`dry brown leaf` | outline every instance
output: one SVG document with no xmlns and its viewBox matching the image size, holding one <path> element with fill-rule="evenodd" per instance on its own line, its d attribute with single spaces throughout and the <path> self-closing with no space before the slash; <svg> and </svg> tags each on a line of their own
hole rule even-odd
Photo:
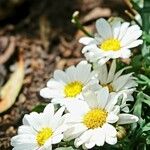
<svg viewBox="0 0 150 150">
<path fill-rule="evenodd" d="M 18 62 L 16 70 L 12 74 L 10 77 L 10 78 L 2 88 L 1 87 L 0 94 L 0 113 L 1 113 L 9 109 L 14 103 L 20 91 L 23 84 L 24 74 L 24 63 L 22 54 L 20 54 L 19 62 Z"/>
</svg>

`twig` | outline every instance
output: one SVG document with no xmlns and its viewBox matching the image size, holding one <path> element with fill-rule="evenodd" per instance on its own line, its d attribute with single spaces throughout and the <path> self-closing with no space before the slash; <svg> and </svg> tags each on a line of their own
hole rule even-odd
<svg viewBox="0 0 150 150">
<path fill-rule="evenodd" d="M 131 0 L 124 0 L 125 3 L 131 12 L 135 15 L 139 14 L 138 13 L 134 8 L 133 10 L 133 6 L 131 2 L 129 1 Z"/>
<path fill-rule="evenodd" d="M 133 15 L 127 10 L 125 10 L 125 13 L 133 20 L 141 27 L 139 28 L 142 28 L 141 24 L 137 21 Z"/>
<path fill-rule="evenodd" d="M 0 64 L 4 64 L 6 61 L 7 63 L 7 61 L 11 56 L 14 52 L 15 50 L 16 43 L 15 42 L 15 38 L 14 37 L 10 37 L 10 43 L 7 49 L 6 49 L 4 54 L 0 55 Z"/>
</svg>

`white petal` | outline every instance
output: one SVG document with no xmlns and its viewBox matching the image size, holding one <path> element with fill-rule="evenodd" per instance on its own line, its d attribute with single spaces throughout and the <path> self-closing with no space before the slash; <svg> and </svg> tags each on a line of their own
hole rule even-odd
<svg viewBox="0 0 150 150">
<path fill-rule="evenodd" d="M 127 29 L 127 31 L 125 35 L 122 39 L 122 41 L 125 45 L 126 44 L 132 39 L 133 36 L 133 40 L 134 39 L 136 40 L 138 37 L 134 38 L 136 34 L 137 33 L 140 31 L 141 33 L 140 28 L 138 25 L 133 25 L 131 26 Z M 140 38 L 141 34 L 139 34 L 139 36 Z M 132 32 L 132 35 L 131 34 Z"/>
<path fill-rule="evenodd" d="M 107 137 L 106 140 L 107 143 L 111 145 L 115 145 L 117 142 L 117 137 Z"/>
<path fill-rule="evenodd" d="M 53 79 L 50 79 L 47 83 L 47 87 L 48 87 L 52 89 L 57 89 L 61 87 L 63 87 L 64 84 L 61 83 Z"/>
<path fill-rule="evenodd" d="M 85 84 L 91 79 L 91 64 L 85 63 L 85 60 L 84 62 L 82 61 L 77 65 L 76 69 L 77 67 L 77 74 L 76 72 L 77 78 L 79 81 L 83 81 L 81 82 Z"/>
<path fill-rule="evenodd" d="M 126 113 L 130 113 L 128 112 L 130 111 L 128 106 L 123 106 L 125 107 L 121 108 L 122 111 Z"/>
<path fill-rule="evenodd" d="M 121 58 L 125 59 L 130 57 L 131 55 L 131 51 L 128 49 L 125 48 L 121 50 L 121 53 L 120 58 Z"/>
<path fill-rule="evenodd" d="M 62 107 L 58 110 L 57 111 L 54 115 L 52 119 L 53 128 L 57 128 L 61 126 L 64 120 L 64 117 L 63 119 L 62 115 L 65 109 L 65 107 Z"/>
<path fill-rule="evenodd" d="M 114 22 L 113 20 L 112 25 L 113 37 L 117 39 L 118 38 L 121 25 L 121 22 L 119 21 L 114 19 Z"/>
<path fill-rule="evenodd" d="M 94 108 L 98 106 L 98 103 L 96 95 L 93 91 L 87 90 L 89 91 L 83 92 L 83 96 L 85 100 L 88 104 L 90 108 Z"/>
<path fill-rule="evenodd" d="M 73 81 L 77 80 L 76 79 L 76 70 L 75 66 L 71 66 L 66 69 L 66 73 L 68 77 L 70 82 Z"/>
<path fill-rule="evenodd" d="M 120 111 L 120 106 L 119 105 L 115 105 L 112 111 L 113 114 L 118 115 L 118 114 Z"/>
<path fill-rule="evenodd" d="M 124 35 L 125 35 L 129 25 L 131 25 L 127 22 L 123 22 L 125 23 L 122 23 L 120 30 L 120 32 L 118 38 L 120 41 Z"/>
<path fill-rule="evenodd" d="M 42 116 L 43 121 L 46 126 L 52 125 L 52 122 L 51 124 L 54 114 L 54 105 L 50 103 L 50 104 L 47 105 L 44 110 Z"/>
<path fill-rule="evenodd" d="M 62 90 L 61 92 L 59 89 L 54 89 L 44 88 L 40 90 L 40 95 L 45 98 L 62 98 L 63 96 Z"/>
<path fill-rule="evenodd" d="M 31 150 L 38 150 L 36 149 L 41 150 L 39 149 L 38 148 L 38 147 L 32 144 L 27 144 L 29 145 L 24 144 L 22 145 L 18 145 L 11 150 L 28 150 L 26 149 Z"/>
<path fill-rule="evenodd" d="M 99 65 L 103 65 L 110 59 L 112 58 L 109 57 L 104 57 L 98 60 Z"/>
<path fill-rule="evenodd" d="M 77 148 L 84 143 L 89 140 L 93 132 L 91 129 L 86 131 L 79 137 L 80 138 L 75 139 L 74 144 L 76 148 L 77 146 Z"/>
<path fill-rule="evenodd" d="M 102 17 L 100 20 L 99 18 L 96 22 L 96 28 L 98 32 L 100 35 L 100 37 L 101 35 L 103 39 L 107 39 L 112 37 L 112 32 L 110 24 L 104 19 Z"/>
<path fill-rule="evenodd" d="M 80 37 L 79 43 L 81 43 L 85 45 L 93 44 L 97 44 L 97 43 L 94 38 L 88 37 L 82 37 L 81 39 Z"/>
<path fill-rule="evenodd" d="M 115 80 L 122 74 L 124 70 L 131 68 L 132 67 L 126 67 L 118 71 L 115 75 L 114 80 Z"/>
<path fill-rule="evenodd" d="M 105 123 L 102 128 L 105 130 L 106 138 L 109 137 L 116 137 L 117 133 L 117 132 L 114 126 L 107 123 Z"/>
<path fill-rule="evenodd" d="M 39 114 L 35 112 L 31 112 L 33 113 L 28 114 L 30 115 L 26 114 L 23 119 L 23 125 L 25 121 L 27 123 L 35 130 L 38 131 L 40 130 L 42 125 L 43 125 L 43 122 L 41 122 L 40 114 Z"/>
<path fill-rule="evenodd" d="M 103 40 L 97 32 L 94 36 L 95 39 L 97 43 L 95 44 L 98 45 L 103 41 Z"/>
<path fill-rule="evenodd" d="M 108 101 L 109 93 L 108 88 L 102 88 L 98 91 L 97 92 L 97 96 L 98 106 L 102 108 L 106 108 L 105 107 Z"/>
<path fill-rule="evenodd" d="M 130 74 L 126 74 L 119 77 L 114 81 L 113 82 L 112 84 L 116 91 L 118 91 L 125 86 L 128 81 L 130 78 L 132 74 L 131 72 Z"/>
<path fill-rule="evenodd" d="M 56 144 L 60 142 L 63 138 L 63 134 L 58 134 L 60 135 L 57 135 L 53 137 L 52 137 L 51 141 L 52 139 L 52 144 Z"/>
<path fill-rule="evenodd" d="M 143 40 L 138 40 L 134 41 L 128 45 L 124 47 L 127 48 L 133 48 L 137 46 L 142 44 L 143 42 Z"/>
<path fill-rule="evenodd" d="M 85 101 L 78 100 L 80 101 L 76 102 L 78 101 L 72 101 L 66 104 L 66 107 L 68 111 L 72 114 L 75 114 L 80 116 L 86 113 L 89 109 L 89 107 Z"/>
<path fill-rule="evenodd" d="M 118 121 L 119 117 L 116 115 L 112 113 L 109 113 L 107 117 L 107 122 L 110 123 L 114 123 Z"/>
<path fill-rule="evenodd" d="M 87 142 L 83 145 L 88 149 L 90 149 L 94 147 L 95 145 L 95 143 L 90 141 Z"/>
<path fill-rule="evenodd" d="M 116 60 L 113 60 L 113 61 L 110 68 L 107 80 L 107 83 L 110 83 L 113 79 L 115 74 L 116 68 Z"/>
<path fill-rule="evenodd" d="M 125 36 L 121 41 L 121 45 L 123 46 L 127 46 L 131 43 L 139 38 L 142 34 L 142 30 L 138 30 L 133 32 L 131 32 L 133 33 L 129 35 L 131 36 Z"/>
<path fill-rule="evenodd" d="M 42 147 L 41 146 L 39 150 L 52 150 L 52 138 L 49 138 L 44 144 Z"/>
<path fill-rule="evenodd" d="M 116 93 L 118 94 L 114 94 L 116 95 L 114 96 L 109 99 L 109 103 L 106 105 L 105 109 L 109 112 L 111 112 L 114 108 L 114 107 L 118 101 L 118 98 L 121 97 L 119 96 L 123 94 L 121 93 Z"/>
<path fill-rule="evenodd" d="M 33 129 L 33 128 L 29 126 L 25 125 L 21 125 L 23 126 L 20 126 L 18 130 L 18 134 L 31 134 L 36 135 L 38 133 L 34 130 Z"/>
<path fill-rule="evenodd" d="M 37 147 L 37 143 L 35 139 L 35 136 L 28 134 L 19 134 L 21 135 L 14 136 L 11 140 L 11 145 L 15 147 L 16 146 L 18 146 L 26 144 L 26 147 L 28 147 L 28 145 L 35 147 Z"/>
<path fill-rule="evenodd" d="M 119 114 L 119 117 L 118 124 L 128 124 L 136 122 L 139 120 L 137 116 L 129 114 Z"/>
<path fill-rule="evenodd" d="M 113 145 L 117 143 L 117 137 L 116 136 L 117 132 L 115 128 L 111 125 L 109 124 L 105 124 L 103 128 L 105 129 L 106 139 L 105 138 L 106 142 L 107 143 L 111 145 Z"/>
<path fill-rule="evenodd" d="M 64 140 L 68 140 L 66 141 L 74 139 L 78 137 L 80 136 L 78 135 L 80 135 L 87 130 L 87 127 L 81 123 L 77 123 L 79 124 L 72 125 L 69 129 L 64 132 Z"/>
<path fill-rule="evenodd" d="M 51 116 L 50 119 L 54 114 L 54 105 L 50 103 L 51 104 L 48 104 L 45 108 L 43 112 L 45 114 L 49 114 Z"/>
<path fill-rule="evenodd" d="M 35 144 L 31 144 L 33 143 L 28 144 L 24 143 L 25 144 L 18 144 L 11 150 L 37 150 L 39 147 Z"/>
<path fill-rule="evenodd" d="M 98 68 L 99 69 L 98 73 L 99 71 L 98 77 L 100 81 L 100 84 L 106 84 L 107 82 L 106 83 L 107 79 L 108 73 L 106 64 L 103 65 Z"/>
<path fill-rule="evenodd" d="M 68 83 L 69 81 L 69 79 L 65 72 L 64 72 L 61 70 L 56 70 L 54 73 L 54 79 L 62 83 Z"/>
<path fill-rule="evenodd" d="M 93 133 L 90 141 L 92 141 L 98 146 L 103 146 L 105 141 L 105 133 L 103 129 L 101 128 L 97 128 L 96 130 L 95 128 L 93 132 L 95 133 Z"/>
</svg>

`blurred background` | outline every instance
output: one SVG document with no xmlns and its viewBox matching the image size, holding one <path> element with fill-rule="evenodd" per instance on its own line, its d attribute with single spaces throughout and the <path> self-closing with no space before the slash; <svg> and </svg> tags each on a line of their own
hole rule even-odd
<svg viewBox="0 0 150 150">
<path fill-rule="evenodd" d="M 85 35 L 74 26 L 71 22 L 71 18 L 74 11 L 78 10 L 80 13 L 79 18 L 81 22 L 89 32 L 94 32 L 95 29 L 94 24 L 95 20 L 101 17 L 107 18 L 111 16 L 120 16 L 128 20 L 131 19 L 125 14 L 124 10 L 129 8 L 125 0 L 0 0 L 0 91 L 2 90 L 5 84 L 9 81 L 9 88 L 5 89 L 5 96 L 0 95 L 0 110 L 4 110 L 0 112 L 0 150 L 7 150 L 11 149 L 10 142 L 11 137 L 16 134 L 18 126 L 21 125 L 21 120 L 25 113 L 29 113 L 34 107 L 40 103 L 44 103 L 49 101 L 42 99 L 39 95 L 39 90 L 45 86 L 47 80 L 52 76 L 54 69 L 63 69 L 73 64 L 76 64 L 83 59 L 81 52 L 82 45 L 78 43 L 78 39 Z M 12 72 L 16 72 L 17 68 L 20 79 L 19 79 L 18 75 L 14 75 L 11 79 Z M 8 99 L 8 94 L 11 100 L 7 103 L 3 103 Z M 17 66 L 17 62 L 20 64 Z"/>
</svg>

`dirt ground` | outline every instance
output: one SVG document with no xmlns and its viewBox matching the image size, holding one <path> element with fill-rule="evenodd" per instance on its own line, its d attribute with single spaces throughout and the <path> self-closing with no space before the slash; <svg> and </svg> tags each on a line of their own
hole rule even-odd
<svg viewBox="0 0 150 150">
<path fill-rule="evenodd" d="M 39 94 L 39 90 L 46 85 L 46 81 L 51 77 L 55 69 L 63 69 L 73 64 L 77 64 L 81 60 L 83 59 L 81 52 L 82 45 L 78 43 L 78 39 L 84 34 L 75 27 L 71 22 L 71 16 L 75 10 L 80 10 L 80 20 L 86 27 L 90 31 L 94 31 L 94 22 L 97 18 L 102 17 L 108 18 L 110 15 L 116 16 L 120 15 L 125 16 L 124 10 L 125 4 L 120 0 L 62 0 L 64 1 L 56 0 L 42 0 L 44 1 L 36 0 L 31 1 L 27 0 L 20 0 L 21 2 L 16 6 L 12 6 L 12 9 L 6 5 L 4 5 L 7 9 L 0 9 L 0 79 L 0 87 L 8 80 L 11 73 L 14 69 L 19 56 L 19 51 L 23 49 L 23 55 L 25 63 L 25 77 L 23 82 L 23 86 L 14 105 L 8 110 L 0 115 L 0 150 L 9 150 L 13 148 L 10 145 L 10 141 L 11 137 L 17 133 L 17 129 L 19 125 L 21 125 L 24 114 L 29 113 L 34 107 L 40 103 L 46 103 L 50 101 L 41 98 Z M 0 3 L 1 6 L 1 0 Z"/>
</svg>

